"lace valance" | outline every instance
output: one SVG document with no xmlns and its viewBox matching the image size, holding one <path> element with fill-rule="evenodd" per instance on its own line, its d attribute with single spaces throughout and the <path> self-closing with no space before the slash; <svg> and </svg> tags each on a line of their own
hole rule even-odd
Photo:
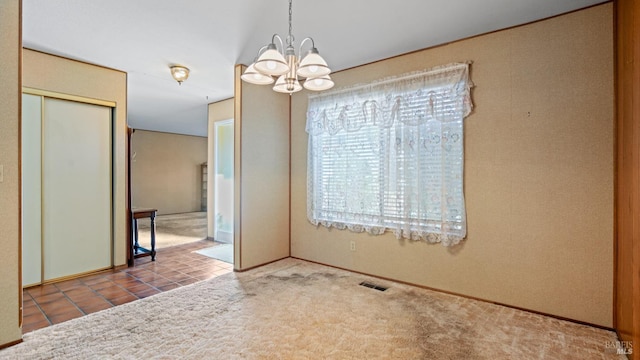
<svg viewBox="0 0 640 360">
<path fill-rule="evenodd" d="M 364 85 L 355 86 L 309 96 L 306 131 L 310 134 L 316 134 L 326 132 L 333 135 L 341 131 L 354 132 L 367 125 L 389 128 L 397 121 L 410 126 L 416 126 L 432 120 L 445 122 L 449 119 L 464 118 L 470 113 L 472 106 L 470 95 L 469 63 L 455 63 L 423 71 L 406 74 Z"/>
</svg>

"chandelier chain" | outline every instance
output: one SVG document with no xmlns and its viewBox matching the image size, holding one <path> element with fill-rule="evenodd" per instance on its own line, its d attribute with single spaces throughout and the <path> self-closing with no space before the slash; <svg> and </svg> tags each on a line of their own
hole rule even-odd
<svg viewBox="0 0 640 360">
<path fill-rule="evenodd" d="M 292 0 L 289 0 L 289 31 L 288 35 L 287 40 L 288 45 L 292 45 L 294 41 L 294 38 L 292 34 Z"/>
</svg>

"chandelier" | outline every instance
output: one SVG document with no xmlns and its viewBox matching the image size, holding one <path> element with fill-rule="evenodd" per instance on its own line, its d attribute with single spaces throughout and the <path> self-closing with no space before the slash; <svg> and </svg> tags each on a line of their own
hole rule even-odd
<svg viewBox="0 0 640 360">
<path fill-rule="evenodd" d="M 294 37 L 292 33 L 292 0 L 289 0 L 289 32 L 286 38 L 286 49 L 284 45 L 282 39 L 278 34 L 274 34 L 270 44 L 264 46 L 258 51 L 258 55 L 254 62 L 244 72 L 240 79 L 253 84 L 264 85 L 272 84 L 275 76 L 277 80 L 272 89 L 277 92 L 292 94 L 305 88 L 309 90 L 318 91 L 327 90 L 335 85 L 329 75 L 331 71 L 326 62 L 320 55 L 312 38 L 308 37 L 301 42 L 298 53 L 302 54 L 302 47 L 306 42 L 311 41 L 311 48 L 302 59 L 296 55 L 294 45 Z M 298 77 L 305 78 L 303 87 L 301 86 Z M 279 42 L 280 50 L 276 46 L 276 38 Z"/>
</svg>

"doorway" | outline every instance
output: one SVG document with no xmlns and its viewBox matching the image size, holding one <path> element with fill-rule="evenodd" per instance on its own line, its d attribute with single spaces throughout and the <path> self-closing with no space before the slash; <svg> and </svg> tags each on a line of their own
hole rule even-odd
<svg viewBox="0 0 640 360">
<path fill-rule="evenodd" d="M 133 208 L 149 208 L 158 210 L 155 220 L 155 237 L 156 249 L 160 250 L 175 246 L 201 241 L 207 238 L 207 213 L 206 200 L 208 183 L 207 178 L 207 155 L 208 137 L 137 129 L 132 129 L 130 144 L 131 186 L 131 203 Z M 150 244 L 151 226 L 149 219 L 141 219 L 138 223 L 138 236 L 143 246 L 148 248 Z"/>
<path fill-rule="evenodd" d="M 215 123 L 214 134 L 214 144 L 215 152 L 214 171 L 215 181 L 214 185 L 215 213 L 214 225 L 215 233 L 215 240 L 222 243 L 233 244 L 233 234 L 234 176 L 233 172 L 234 160 L 234 137 L 233 120 L 220 121 Z"/>
<path fill-rule="evenodd" d="M 212 147 L 210 151 L 210 168 L 209 181 L 213 186 L 209 194 L 213 201 L 209 203 L 212 214 L 212 222 L 208 233 L 213 237 L 214 246 L 197 251 L 198 253 L 233 265 L 234 254 L 233 235 L 234 223 L 234 119 L 229 119 L 214 122 L 210 140 Z"/>
</svg>

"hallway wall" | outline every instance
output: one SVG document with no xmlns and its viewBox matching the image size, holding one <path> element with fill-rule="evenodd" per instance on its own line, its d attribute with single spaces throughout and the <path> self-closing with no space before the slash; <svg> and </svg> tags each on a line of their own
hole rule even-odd
<svg viewBox="0 0 640 360">
<path fill-rule="evenodd" d="M 202 205 L 202 182 L 201 165 L 207 161 L 207 137 L 202 137 L 141 130 L 136 130 L 132 136 L 131 145 L 132 161 L 131 165 L 132 197 L 132 206 L 140 208 L 157 208 L 159 215 L 172 214 L 201 211 Z"/>
<path fill-rule="evenodd" d="M 20 248 L 20 144 L 21 82 L 21 1 L 0 1 L 0 69 L 0 138 L 0 165 L 2 169 L 2 180 L 0 184 L 0 228 L 2 232 L 0 239 L 0 252 L 2 256 L 0 263 L 0 347 L 21 340 L 21 296 L 20 261 L 21 257 Z"/>
</svg>

